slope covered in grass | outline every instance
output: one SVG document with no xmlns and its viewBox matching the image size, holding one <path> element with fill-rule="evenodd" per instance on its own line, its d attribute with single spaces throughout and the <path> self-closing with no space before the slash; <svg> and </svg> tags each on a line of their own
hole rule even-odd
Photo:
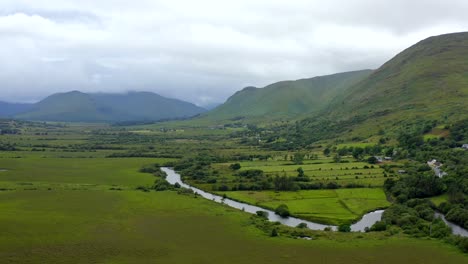
<svg viewBox="0 0 468 264">
<path fill-rule="evenodd" d="M 224 103 L 213 110 L 203 115 L 200 119 L 214 121 L 234 119 L 265 119 L 269 120 L 283 118 L 295 118 L 316 112 L 327 106 L 330 100 L 370 74 L 370 69 L 361 71 L 349 72 L 292 81 L 284 81 L 272 84 L 262 88 L 249 87 L 237 92 Z"/>
</svg>

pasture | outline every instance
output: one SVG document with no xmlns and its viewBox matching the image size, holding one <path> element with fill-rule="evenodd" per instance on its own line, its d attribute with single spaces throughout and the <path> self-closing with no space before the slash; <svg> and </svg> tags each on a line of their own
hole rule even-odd
<svg viewBox="0 0 468 264">
<path fill-rule="evenodd" d="M 245 213 L 202 199 L 191 196 L 179 195 L 174 192 L 102 191 L 90 191 L 67 191 L 18 191 L 0 192 L 0 226 L 0 258 L 3 263 L 203 263 L 219 262 L 224 263 L 312 263 L 316 260 L 322 263 L 434 263 L 465 263 L 468 259 L 453 248 L 434 241 L 417 240 L 399 236 L 393 237 L 386 237 L 379 234 L 367 235 L 318 232 L 315 240 L 308 241 L 293 239 L 281 236 L 272 238 L 250 224 L 250 216 Z"/>
<path fill-rule="evenodd" d="M 251 215 L 192 195 L 179 195 L 176 191 L 146 192 L 136 190 L 137 185 L 151 186 L 156 178 L 152 174 L 138 172 L 143 165 L 173 161 L 180 157 L 206 153 L 228 157 L 234 154 L 266 154 L 277 157 L 294 153 L 267 151 L 240 144 L 225 131 L 197 128 L 192 131 L 185 127 L 180 131 L 166 132 L 156 129 L 149 132 L 101 125 L 50 125 L 35 123 L 23 125 L 21 134 L 0 136 L 0 143 L 4 146 L 12 145 L 16 149 L 0 152 L 0 248 L 0 263 L 256 263 L 361 263 L 464 263 L 468 258 L 454 247 L 437 241 L 414 239 L 402 234 L 372 233 L 346 233 L 311 231 L 315 239 L 306 241 L 281 233 L 286 227 L 279 227 L 279 237 L 273 237 L 255 225 Z M 287 203 L 294 214 L 303 213 L 302 217 L 333 223 L 353 221 L 365 212 L 387 204 L 380 189 L 367 188 L 289 192 L 234 192 L 228 194 L 251 203 L 259 201 L 266 207 L 274 207 L 278 202 Z M 380 168 L 364 169 L 362 163 L 332 163 L 330 158 L 320 155 L 317 160 L 305 160 L 303 167 L 310 178 L 333 178 L 335 172 L 350 171 L 363 172 L 382 173 Z M 284 172 L 292 177 L 299 166 L 278 159 L 241 161 L 242 169 L 262 168 L 269 173 Z M 213 163 L 222 178 L 235 179 L 228 167 L 230 163 Z M 119 153 L 122 157 L 110 157 Z"/>
<path fill-rule="evenodd" d="M 298 176 L 297 168 L 302 168 L 306 177 L 312 182 L 323 182 L 321 183 L 335 182 L 343 186 L 350 184 L 356 184 L 367 187 L 382 187 L 386 178 L 384 172 L 378 165 L 373 165 L 363 162 L 349 161 L 345 163 L 333 163 L 330 159 L 320 155 L 318 160 L 307 160 L 302 164 L 294 164 L 290 162 L 278 160 L 266 160 L 244 161 L 238 163 L 241 165 L 240 171 L 253 170 L 262 170 L 266 175 L 273 176 L 277 175 Z M 237 177 L 233 177 L 233 172 L 229 170 L 230 163 L 221 163 L 211 165 L 223 173 L 227 180 L 235 181 Z"/>
<path fill-rule="evenodd" d="M 150 174 L 140 173 L 139 170 L 143 165 L 157 163 L 163 163 L 174 159 L 136 158 L 55 158 L 27 157 L 25 158 L 0 158 L 0 168 L 7 170 L 0 173 L 0 186 L 8 184 L 16 184 L 19 186 L 27 184 L 29 189 L 31 186 L 43 184 L 42 186 L 52 185 L 57 186 L 65 184 L 69 185 L 92 186 L 100 185 L 126 187 L 134 188 L 139 185 L 151 185 L 155 178 Z"/>
<path fill-rule="evenodd" d="M 253 191 L 222 192 L 230 198 L 273 210 L 281 204 L 287 204 L 292 215 L 305 219 L 326 224 L 335 225 L 346 223 L 355 222 L 366 213 L 380 208 L 384 208 L 390 205 L 385 196 L 383 190 L 372 188 L 361 188 L 357 189 L 316 190 L 303 190 L 295 192 Z"/>
</svg>

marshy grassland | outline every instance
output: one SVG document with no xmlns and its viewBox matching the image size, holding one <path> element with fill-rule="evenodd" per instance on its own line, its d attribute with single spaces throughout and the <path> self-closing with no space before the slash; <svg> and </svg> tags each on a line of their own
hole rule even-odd
<svg viewBox="0 0 468 264">
<path fill-rule="evenodd" d="M 104 126 L 89 126 L 25 123 L 20 126 L 21 134 L 0 136 L 0 142 L 3 148 L 0 154 L 0 263 L 350 263 L 467 263 L 468 257 L 454 246 L 429 238 L 419 239 L 400 233 L 391 234 L 387 232 L 347 233 L 320 231 L 307 231 L 313 240 L 296 239 L 295 232 L 303 232 L 296 228 L 277 226 L 278 236 L 272 238 L 269 230 L 262 228 L 258 217 L 190 194 L 181 194 L 175 190 L 156 191 L 152 189 L 156 177 L 150 173 L 140 172 L 141 167 L 153 164 L 172 164 L 191 154 L 212 152 L 225 157 L 227 161 L 214 163 L 213 168 L 219 168 L 219 181 L 238 181 L 238 176 L 224 168 L 235 161 L 233 154 L 270 155 L 278 158 L 292 153 L 251 148 L 238 143 L 238 139 L 225 132 L 199 129 L 167 132 L 158 129 L 142 132 Z M 227 196 L 265 207 L 274 207 L 279 203 L 287 203 L 294 215 L 330 223 L 339 223 L 353 221 L 365 212 L 389 205 L 381 188 L 360 188 L 355 189 L 280 191 L 267 190 L 257 191 L 227 191 Z M 331 173 L 329 169 L 342 172 L 338 167 L 358 167 L 357 171 L 368 171 L 381 175 L 382 168 L 363 169 L 364 163 L 334 164 L 320 154 L 321 164 L 312 164 L 314 160 L 305 160 L 302 166 L 307 176 L 313 178 L 318 166 L 323 169 L 320 179 Z M 241 162 L 242 170 L 258 169 L 275 172 L 284 170 L 291 178 L 298 165 L 272 159 L 262 161 L 255 159 Z"/>
</svg>

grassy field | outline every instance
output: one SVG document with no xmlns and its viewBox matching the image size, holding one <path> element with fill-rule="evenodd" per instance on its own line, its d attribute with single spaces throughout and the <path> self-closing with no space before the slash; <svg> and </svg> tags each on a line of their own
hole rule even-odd
<svg viewBox="0 0 468 264">
<path fill-rule="evenodd" d="M 360 189 L 315 190 L 304 190 L 296 192 L 283 192 L 263 191 L 259 192 L 247 191 L 224 192 L 228 197 L 245 202 L 274 210 L 279 204 L 286 204 L 289 208 L 291 213 L 295 216 L 313 221 L 334 225 L 356 221 L 364 214 L 375 209 L 382 208 L 389 206 L 384 193 L 382 189 L 365 188 Z"/>
<path fill-rule="evenodd" d="M 241 166 L 240 171 L 251 170 L 261 170 L 267 175 L 273 176 L 277 175 L 298 176 L 297 168 L 303 168 L 305 176 L 309 178 L 313 182 L 335 182 L 343 186 L 347 184 L 358 184 L 367 187 L 378 187 L 382 186 L 386 178 L 384 177 L 383 170 L 377 165 L 371 165 L 367 163 L 354 161 L 348 158 L 346 163 L 334 163 L 331 158 L 322 155 L 316 160 L 306 160 L 302 165 L 294 164 L 290 161 L 278 160 L 267 160 L 245 161 L 239 162 Z M 213 164 L 213 167 L 226 173 L 222 174 L 226 176 L 228 180 L 235 180 L 235 177 L 228 177 L 233 174 L 228 168 L 231 163 Z"/>
<path fill-rule="evenodd" d="M 316 261 L 324 263 L 465 263 L 468 259 L 454 249 L 434 241 L 427 241 L 398 237 L 387 238 L 379 234 L 367 235 L 330 233 L 334 238 L 322 238 L 318 234 L 316 240 L 308 241 L 298 240 L 282 237 L 271 238 L 250 224 L 250 217 L 246 214 L 206 200 L 177 194 L 173 192 L 148 193 L 133 191 L 91 191 L 22 191 L 0 192 L 0 226 L 0 258 L 3 263 L 214 263 L 309 263 Z"/>
<path fill-rule="evenodd" d="M 13 183 L 21 184 L 30 183 L 31 185 L 44 183 L 57 185 L 58 184 L 102 185 L 135 187 L 139 185 L 151 185 L 155 178 L 150 174 L 139 173 L 139 170 L 143 165 L 157 163 L 162 163 L 172 160 L 170 159 L 140 158 L 51 158 L 29 157 L 27 158 L 0 158 L 0 168 L 6 171 L 0 172 L 0 186 Z"/>
<path fill-rule="evenodd" d="M 138 185 L 151 186 L 156 178 L 152 175 L 138 172 L 142 165 L 172 161 L 176 155 L 183 156 L 199 153 L 213 153 L 228 157 L 234 154 L 268 154 L 275 158 L 267 161 L 254 160 L 242 162 L 243 169 L 259 167 L 270 168 L 293 175 L 298 166 L 280 160 L 282 156 L 295 153 L 267 151 L 251 146 L 239 145 L 237 139 L 230 138 L 227 131 L 200 128 L 166 132 L 156 129 L 147 132 L 136 129 L 98 125 L 70 125 L 24 124 L 20 135 L 0 135 L 0 146 L 11 144 L 16 149 L 0 152 L 0 263 L 260 263 L 339 263 L 464 263 L 468 258 L 457 249 L 438 241 L 413 239 L 401 234 L 390 236 L 386 233 L 345 233 L 310 231 L 315 240 L 308 241 L 296 239 L 283 232 L 287 227 L 280 227 L 280 237 L 274 237 L 254 224 L 251 215 L 193 196 L 179 195 L 174 191 L 144 192 L 136 190 Z M 287 203 L 295 214 L 312 209 L 321 211 L 306 212 L 303 216 L 329 221 L 351 221 L 366 211 L 386 205 L 382 192 L 375 189 L 341 189 L 280 193 L 280 201 L 274 192 L 256 193 L 253 198 L 247 193 L 251 203 L 256 203 L 256 197 L 264 199 L 266 206 L 274 206 L 279 201 Z M 342 171 L 339 166 L 350 166 L 349 171 L 362 171 L 364 163 L 333 164 L 329 157 L 321 156 L 316 160 L 305 160 L 306 175 L 310 177 L 319 172 L 321 177 L 332 177 L 333 173 Z M 214 164 L 223 173 L 228 164 Z M 125 154 L 118 158 L 108 158 L 112 154 Z M 365 171 L 379 173 L 379 167 Z"/>
</svg>

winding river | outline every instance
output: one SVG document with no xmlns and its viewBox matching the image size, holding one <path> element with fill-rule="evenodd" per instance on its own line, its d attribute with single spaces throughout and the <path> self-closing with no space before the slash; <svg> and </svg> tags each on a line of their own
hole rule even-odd
<svg viewBox="0 0 468 264">
<path fill-rule="evenodd" d="M 255 215 L 257 211 L 264 211 L 268 212 L 268 221 L 276 221 L 288 226 L 295 227 L 301 223 L 306 223 L 308 228 L 314 230 L 322 230 L 327 227 L 329 227 L 336 231 L 337 227 L 335 226 L 325 225 L 301 219 L 293 217 L 284 218 L 277 215 L 272 211 L 259 207 L 239 202 L 209 193 L 189 185 L 182 182 L 180 175 L 171 168 L 164 167 L 160 168 L 167 174 L 166 180 L 171 184 L 179 183 L 182 187 L 190 189 L 205 198 L 219 203 L 223 203 L 229 206 Z M 364 215 L 361 220 L 351 226 L 351 231 L 356 232 L 363 232 L 366 227 L 371 227 L 375 222 L 380 221 L 384 210 L 377 210 Z"/>
<path fill-rule="evenodd" d="M 438 212 L 436 212 L 435 215 L 436 218 L 440 218 L 445 222 L 447 226 L 451 227 L 452 231 L 453 234 L 458 235 L 465 237 L 468 237 L 468 230 L 465 229 L 447 220 L 446 219 L 444 215 Z"/>
</svg>

